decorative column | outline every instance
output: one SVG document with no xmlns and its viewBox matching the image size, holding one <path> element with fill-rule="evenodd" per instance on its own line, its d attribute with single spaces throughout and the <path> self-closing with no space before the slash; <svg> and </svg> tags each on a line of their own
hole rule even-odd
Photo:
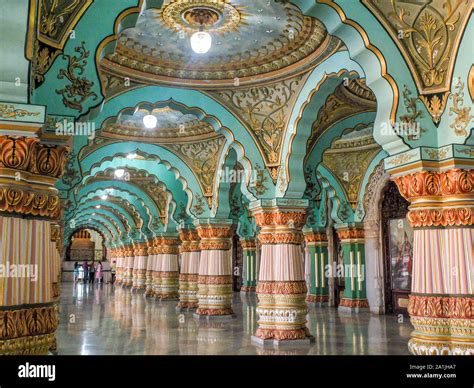
<svg viewBox="0 0 474 388">
<path fill-rule="evenodd" d="M 123 248 L 116 248 L 115 250 L 116 264 L 116 276 L 114 284 L 114 285 L 118 286 L 123 284 L 124 263 Z"/>
<path fill-rule="evenodd" d="M 68 147 L 50 144 L 41 144 L 38 137 L 14 137 L 0 136 L 0 229 L 0 355 L 46 355 L 49 349 L 55 349 L 55 334 L 59 322 L 57 301 L 53 295 L 53 270 L 57 258 L 52 248 L 51 223 L 60 216 L 61 205 L 57 190 L 54 186 L 63 173 L 68 154 Z"/>
<path fill-rule="evenodd" d="M 240 292 L 245 293 L 255 292 L 256 290 L 257 277 L 256 274 L 256 243 L 255 239 L 251 238 L 245 238 L 240 240 L 243 252 L 243 260 L 244 264 L 243 269 L 243 284 L 241 288 Z"/>
<path fill-rule="evenodd" d="M 329 303 L 329 292 L 327 270 L 327 266 L 329 262 L 328 247 L 327 237 L 325 231 L 305 231 L 304 234 L 306 244 L 309 273 L 308 293 L 306 299 L 307 302 L 320 305 Z"/>
<path fill-rule="evenodd" d="M 362 225 L 356 224 L 343 224 L 341 225 L 336 225 L 336 230 L 340 240 L 343 254 L 345 286 L 343 297 L 339 305 L 339 309 L 343 311 L 358 312 L 362 309 L 369 309 L 366 293 L 365 247 L 364 244 L 364 230 Z"/>
<path fill-rule="evenodd" d="M 180 241 L 177 237 L 171 236 L 163 236 L 159 238 L 159 243 L 157 257 L 157 274 L 156 278 L 157 280 L 154 297 L 161 300 L 175 300 L 179 298 L 178 292 L 179 286 L 179 277 L 178 258 Z"/>
<path fill-rule="evenodd" d="M 187 229 L 180 231 L 181 247 L 180 246 L 181 260 L 181 269 L 179 277 L 179 302 L 177 308 L 178 310 L 185 309 L 196 309 L 198 306 L 198 299 L 197 295 L 198 291 L 198 279 L 200 255 L 199 236 L 196 230 Z"/>
<path fill-rule="evenodd" d="M 304 276 L 304 270 L 301 246 L 303 239 L 302 228 L 306 220 L 306 209 L 297 205 L 291 206 L 281 204 L 276 200 L 257 201 L 250 204 L 257 226 L 261 228 L 258 237 L 261 244 L 261 260 L 257 287 L 258 303 L 257 312 L 259 316 L 258 328 L 252 340 L 260 344 L 272 343 L 277 346 L 283 341 L 297 340 L 301 343 L 308 343 L 314 340 L 306 326 L 306 320 L 307 308 L 305 300 L 307 288 Z M 290 200 L 299 204 L 308 203 L 300 200 Z M 282 200 L 288 204 L 288 200 Z"/>
<path fill-rule="evenodd" d="M 145 291 L 145 297 L 153 297 L 154 295 L 153 282 L 154 284 L 154 274 L 157 262 L 156 248 L 155 244 L 155 240 L 153 240 L 148 242 L 147 247 L 148 245 L 148 257 L 146 270 Z"/>
<path fill-rule="evenodd" d="M 195 314 L 198 318 L 202 317 L 207 318 L 212 317 L 227 318 L 233 316 L 232 305 L 232 299 L 233 295 L 232 286 L 231 240 L 233 233 L 232 220 L 226 220 L 225 224 L 221 219 L 218 223 L 209 223 L 200 221 L 197 226 L 197 230 L 200 238 L 200 244 L 201 254 L 199 266 L 198 287 L 198 307 Z"/>
<path fill-rule="evenodd" d="M 145 292 L 146 286 L 146 277 L 148 254 L 148 247 L 146 242 L 134 244 L 134 257 L 132 287 L 132 292 L 140 293 Z"/>
<path fill-rule="evenodd" d="M 474 232 L 474 170 L 470 169 L 453 168 L 445 171 L 420 171 L 401 176 L 395 176 L 394 180 L 400 191 L 401 195 L 411 203 L 407 217 L 414 230 L 412 274 L 412 292 L 410 296 L 408 311 L 414 328 L 408 346 L 412 354 L 446 355 L 453 354 L 474 355 L 474 250 L 473 246 Z"/>
<path fill-rule="evenodd" d="M 133 285 L 133 272 L 134 254 L 134 250 L 133 245 L 129 245 L 129 246 L 124 247 L 124 267 L 122 285 L 125 287 L 132 287 Z"/>
<path fill-rule="evenodd" d="M 60 242 L 60 228 L 58 224 L 51 224 L 51 241 L 50 246 L 52 258 L 53 259 L 52 266 L 52 292 L 53 298 L 59 298 L 60 294 L 61 260 L 59 252 Z"/>
</svg>

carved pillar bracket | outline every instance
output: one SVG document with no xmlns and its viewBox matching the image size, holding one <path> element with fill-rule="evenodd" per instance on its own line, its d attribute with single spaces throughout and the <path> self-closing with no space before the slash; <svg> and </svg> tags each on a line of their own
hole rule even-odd
<svg viewBox="0 0 474 388">
<path fill-rule="evenodd" d="M 474 170 L 459 168 L 443 169 L 441 165 L 436 171 L 416 171 L 403 176 L 398 175 L 394 179 L 401 194 L 410 202 L 408 220 L 414 228 L 414 241 L 412 275 L 412 290 L 408 309 L 412 323 L 415 329 L 408 344 L 410 352 L 414 354 L 474 354 L 474 285 L 472 277 L 474 270 L 474 249 L 472 243 L 474 236 L 473 222 L 474 218 Z"/>
<path fill-rule="evenodd" d="M 195 317 L 226 317 L 233 316 L 232 305 L 232 269 L 231 246 L 231 239 L 233 235 L 233 228 L 231 220 L 220 220 L 223 222 L 212 222 L 198 220 L 197 229 L 200 239 L 200 244 L 201 254 L 199 266 L 198 287 L 198 306 Z"/>
<path fill-rule="evenodd" d="M 264 203 L 250 204 L 257 225 L 260 229 L 258 238 L 262 246 L 261 251 L 261 261 L 257 285 L 258 303 L 257 312 L 259 316 L 257 331 L 252 339 L 256 342 L 262 344 L 270 343 L 277 344 L 281 341 L 296 340 L 309 342 L 313 340 L 306 326 L 307 307 L 305 301 L 307 290 L 304 274 L 303 261 L 301 246 L 303 239 L 302 229 L 306 221 L 306 208 L 290 204 L 280 205 L 274 201 L 270 203 Z"/>
<path fill-rule="evenodd" d="M 198 299 L 197 295 L 198 291 L 198 281 L 199 267 L 200 253 L 199 236 L 196 230 L 192 229 L 184 229 L 180 231 L 181 247 L 180 246 L 181 261 L 181 269 L 179 277 L 179 298 L 178 309 L 196 309 L 198 306 Z"/>
</svg>

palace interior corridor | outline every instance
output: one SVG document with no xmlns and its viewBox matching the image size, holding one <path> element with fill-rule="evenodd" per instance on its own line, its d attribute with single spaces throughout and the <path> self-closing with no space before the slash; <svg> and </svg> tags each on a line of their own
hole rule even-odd
<svg viewBox="0 0 474 388">
<path fill-rule="evenodd" d="M 368 313 L 352 314 L 328 307 L 324 308 L 310 308 L 307 316 L 309 331 L 315 335 L 316 341 L 309 346 L 286 345 L 276 348 L 266 348 L 253 345 L 250 338 L 257 326 L 256 296 L 234 293 L 233 304 L 236 317 L 223 322 L 212 322 L 195 320 L 189 312 L 176 312 L 174 303 L 170 302 L 157 303 L 153 301 L 119 288 L 114 290 L 112 285 L 93 286 L 78 284 L 75 288 L 68 283 L 62 285 L 60 322 L 57 333 L 58 346 L 57 351 L 60 355 L 244 355 L 408 355 L 407 343 L 412 327 L 407 319 L 400 323 L 395 315 L 376 315 Z"/>
<path fill-rule="evenodd" d="M 3 0 L 0 15 L 0 355 L 139 355 L 266 355 L 474 355 L 474 64 L 473 0 Z"/>
</svg>

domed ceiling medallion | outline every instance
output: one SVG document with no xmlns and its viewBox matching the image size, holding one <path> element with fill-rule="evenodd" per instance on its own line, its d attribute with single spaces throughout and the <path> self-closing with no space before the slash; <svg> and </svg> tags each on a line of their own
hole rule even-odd
<svg viewBox="0 0 474 388">
<path fill-rule="evenodd" d="M 175 1 L 167 5 L 162 9 L 161 16 L 165 25 L 176 31 L 183 31 L 189 35 L 198 30 L 200 26 L 213 33 L 222 34 L 236 29 L 244 18 L 244 13 L 232 5 L 224 2 L 214 1 L 199 1 L 195 2 L 183 1 Z"/>
<path fill-rule="evenodd" d="M 118 35 L 114 51 L 103 55 L 100 65 L 102 76 L 126 77 L 138 84 L 160 84 L 213 89 L 260 84 L 286 79 L 309 70 L 341 48 L 341 41 L 329 35 L 324 27 L 318 20 L 305 16 L 297 6 L 288 2 L 274 2 L 270 8 L 267 4 L 268 0 L 235 0 L 231 1 L 217 0 L 198 1 L 166 0 L 160 8 L 150 8 L 140 14 L 134 26 L 125 29 Z M 212 36 L 212 45 L 203 56 L 194 52 L 189 38 L 201 28 Z"/>
</svg>

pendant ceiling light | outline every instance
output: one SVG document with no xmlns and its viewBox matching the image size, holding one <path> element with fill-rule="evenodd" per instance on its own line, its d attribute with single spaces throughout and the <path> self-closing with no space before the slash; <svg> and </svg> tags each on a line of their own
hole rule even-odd
<svg viewBox="0 0 474 388">
<path fill-rule="evenodd" d="M 190 40 L 193 51 L 198 54 L 203 54 L 207 53 L 210 49 L 212 45 L 212 36 L 208 33 L 204 31 L 199 31 L 197 32 L 196 32 L 192 35 Z"/>
<path fill-rule="evenodd" d="M 148 114 L 150 115 L 145 115 L 143 118 L 143 123 L 145 127 L 145 128 L 150 129 L 156 128 L 157 120 L 156 116 L 152 115 Z"/>
<path fill-rule="evenodd" d="M 204 31 L 205 27 L 207 29 L 211 28 L 219 21 L 220 17 L 219 13 L 214 8 L 203 6 L 197 6 L 186 9 L 182 16 L 183 20 L 187 22 L 192 29 L 199 29 L 191 35 L 190 42 L 192 50 L 198 54 L 204 54 L 208 52 L 212 45 L 212 36 L 206 31 Z"/>
</svg>

